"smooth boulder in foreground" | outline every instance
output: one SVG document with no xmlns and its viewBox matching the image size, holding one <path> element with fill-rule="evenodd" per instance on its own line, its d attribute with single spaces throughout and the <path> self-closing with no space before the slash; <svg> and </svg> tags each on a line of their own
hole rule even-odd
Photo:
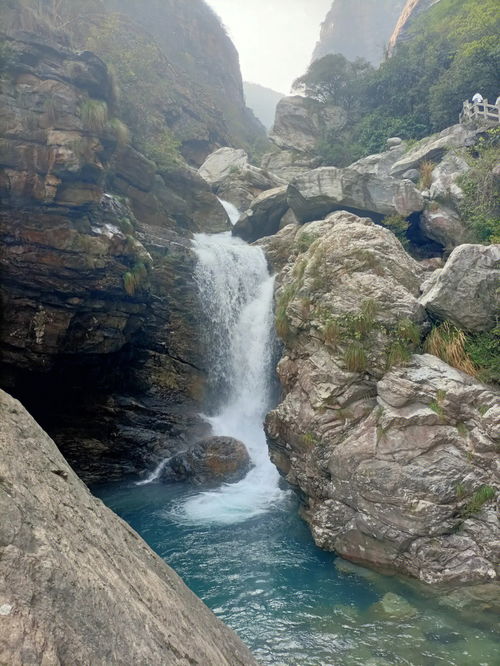
<svg viewBox="0 0 500 666">
<path fill-rule="evenodd" d="M 0 663 L 12 666 L 43 665 L 116 664 L 186 666 L 249 666 L 257 663 L 239 638 L 216 617 L 186 586 L 177 574 L 164 563 L 129 526 L 92 495 L 69 467 L 54 443 L 17 400 L 0 390 L 0 592 Z"/>
</svg>

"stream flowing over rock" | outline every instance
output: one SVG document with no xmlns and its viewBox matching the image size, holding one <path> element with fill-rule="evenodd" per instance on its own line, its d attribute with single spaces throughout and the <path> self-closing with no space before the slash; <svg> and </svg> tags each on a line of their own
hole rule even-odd
<svg viewBox="0 0 500 666">
<path fill-rule="evenodd" d="M 284 399 L 265 419 L 271 457 L 287 480 L 299 489 L 304 501 L 303 514 L 318 545 L 357 562 L 408 574 L 428 583 L 485 584 L 498 580 L 500 569 L 500 527 L 492 498 L 499 486 L 498 454 L 500 405 L 498 392 L 430 355 L 411 355 L 427 326 L 426 313 L 418 300 L 423 271 L 388 230 L 347 212 L 336 212 L 324 220 L 286 229 L 260 242 L 277 274 L 276 312 L 278 332 L 285 345 L 278 369 Z M 469 245 L 454 251 L 467 256 Z M 478 503 L 477 496 L 485 491 L 487 499 Z M 483 248 L 480 253 L 486 257 L 493 249 Z"/>
<path fill-rule="evenodd" d="M 0 575 L 0 662 L 11 666 L 81 664 L 154 664 L 214 666 L 249 666 L 257 663 L 244 645 L 186 586 L 173 570 L 162 561 L 129 526 L 93 497 L 67 464 L 54 443 L 17 401 L 0 391 Z"/>
</svg>

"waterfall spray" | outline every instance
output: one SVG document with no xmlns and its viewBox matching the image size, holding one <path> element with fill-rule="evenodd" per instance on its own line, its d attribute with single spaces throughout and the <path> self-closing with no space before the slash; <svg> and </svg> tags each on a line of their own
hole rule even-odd
<svg viewBox="0 0 500 666">
<path fill-rule="evenodd" d="M 209 387 L 212 398 L 212 414 L 205 417 L 211 425 L 214 435 L 230 436 L 240 440 L 247 446 L 254 467 L 243 480 L 235 484 L 224 484 L 220 489 L 201 493 L 189 499 L 182 508 L 185 518 L 195 521 L 226 523 L 238 522 L 266 511 L 284 495 L 278 486 L 279 474 L 269 459 L 263 425 L 265 414 L 271 408 L 273 351 L 275 343 L 273 321 L 273 278 L 269 275 L 263 251 L 227 234 L 210 235 L 197 234 L 193 243 L 198 262 L 195 275 L 206 321 L 206 345 L 208 352 Z"/>
</svg>

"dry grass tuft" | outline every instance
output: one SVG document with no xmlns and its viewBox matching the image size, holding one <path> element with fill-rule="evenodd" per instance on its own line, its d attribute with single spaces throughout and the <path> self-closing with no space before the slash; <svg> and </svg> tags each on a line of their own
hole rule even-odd
<svg viewBox="0 0 500 666">
<path fill-rule="evenodd" d="M 421 163 L 419 167 L 420 173 L 420 179 L 419 184 L 421 190 L 429 189 L 432 183 L 432 174 L 436 166 L 434 162 L 426 160 Z"/>
<path fill-rule="evenodd" d="M 438 357 L 450 365 L 474 377 L 478 377 L 478 369 L 474 364 L 468 355 L 465 349 L 467 338 L 464 332 L 449 322 L 445 322 L 439 326 L 434 327 L 425 342 L 424 350 L 428 353 Z"/>
</svg>

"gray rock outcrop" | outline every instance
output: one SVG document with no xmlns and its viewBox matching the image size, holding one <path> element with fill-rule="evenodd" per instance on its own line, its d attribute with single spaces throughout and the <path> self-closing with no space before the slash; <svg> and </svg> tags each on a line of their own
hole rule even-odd
<svg viewBox="0 0 500 666">
<path fill-rule="evenodd" d="M 263 192 L 285 183 L 282 179 L 267 170 L 251 165 L 248 160 L 248 155 L 242 150 L 224 147 L 209 155 L 198 171 L 199 175 L 210 185 L 215 193 L 222 199 L 228 201 L 243 211 L 247 209 L 253 200 Z"/>
<path fill-rule="evenodd" d="M 282 150 L 289 150 L 307 153 L 314 150 L 318 141 L 325 130 L 341 130 L 347 122 L 347 112 L 342 108 L 324 104 L 313 99 L 300 96 L 284 97 L 277 105 L 275 122 L 269 137 L 272 142 Z"/>
<path fill-rule="evenodd" d="M 442 321 L 448 320 L 460 328 L 474 332 L 487 331 L 494 327 L 500 313 L 500 245 L 477 245 L 465 244 L 454 249 L 443 269 L 436 272 L 436 276 L 428 283 L 421 302 L 432 316 Z"/>
<path fill-rule="evenodd" d="M 279 150 L 275 149 L 274 151 L 264 154 L 261 161 L 261 167 L 265 170 L 271 172 L 288 183 L 296 177 L 321 165 L 321 158 L 312 154 L 300 152 L 296 150 Z"/>
<path fill-rule="evenodd" d="M 186 586 L 182 581 L 142 540 L 134 531 L 91 494 L 70 468 L 52 441 L 16 400 L 0 392 L 0 581 L 0 662 L 10 666 L 80 664 L 154 664 L 214 666 L 248 666 L 257 664 L 246 647 Z"/>
<path fill-rule="evenodd" d="M 413 213 L 423 211 L 424 201 L 421 194 L 411 181 L 392 178 L 385 176 L 380 177 L 371 173 L 360 173 L 359 169 L 328 167 L 320 167 L 295 178 L 290 184 L 288 192 L 288 202 L 298 219 L 303 222 L 318 219 L 335 210 L 348 208 L 367 213 L 374 213 L 380 216 L 400 215 L 406 217 Z"/>
<path fill-rule="evenodd" d="M 287 187 L 283 186 L 264 192 L 253 201 L 248 210 L 244 212 L 234 227 L 232 233 L 237 236 L 248 242 L 253 242 L 265 236 L 271 235 L 275 233 L 279 230 L 282 218 L 288 210 L 287 195 Z"/>
<path fill-rule="evenodd" d="M 396 178 L 401 178 L 406 171 L 417 168 L 425 161 L 439 163 L 443 158 L 448 150 L 455 148 L 460 148 L 472 146 L 476 142 L 477 138 L 484 130 L 471 128 L 458 124 L 445 129 L 437 134 L 425 138 L 421 140 L 401 157 L 391 168 L 390 175 Z"/>
<path fill-rule="evenodd" d="M 498 580 L 500 571 L 499 526 L 494 503 L 500 483 L 496 452 L 500 436 L 497 423 L 500 412 L 499 393 L 432 356 L 412 354 L 427 324 L 418 297 L 423 269 L 408 256 L 391 232 L 346 212 L 336 212 L 323 221 L 283 229 L 278 235 L 260 242 L 277 274 L 276 316 L 278 332 L 285 346 L 277 369 L 283 391 L 283 401 L 268 414 L 265 425 L 272 460 L 291 484 L 298 488 L 304 500 L 303 514 L 318 545 L 359 563 L 402 572 L 429 583 L 485 585 Z"/>
</svg>

